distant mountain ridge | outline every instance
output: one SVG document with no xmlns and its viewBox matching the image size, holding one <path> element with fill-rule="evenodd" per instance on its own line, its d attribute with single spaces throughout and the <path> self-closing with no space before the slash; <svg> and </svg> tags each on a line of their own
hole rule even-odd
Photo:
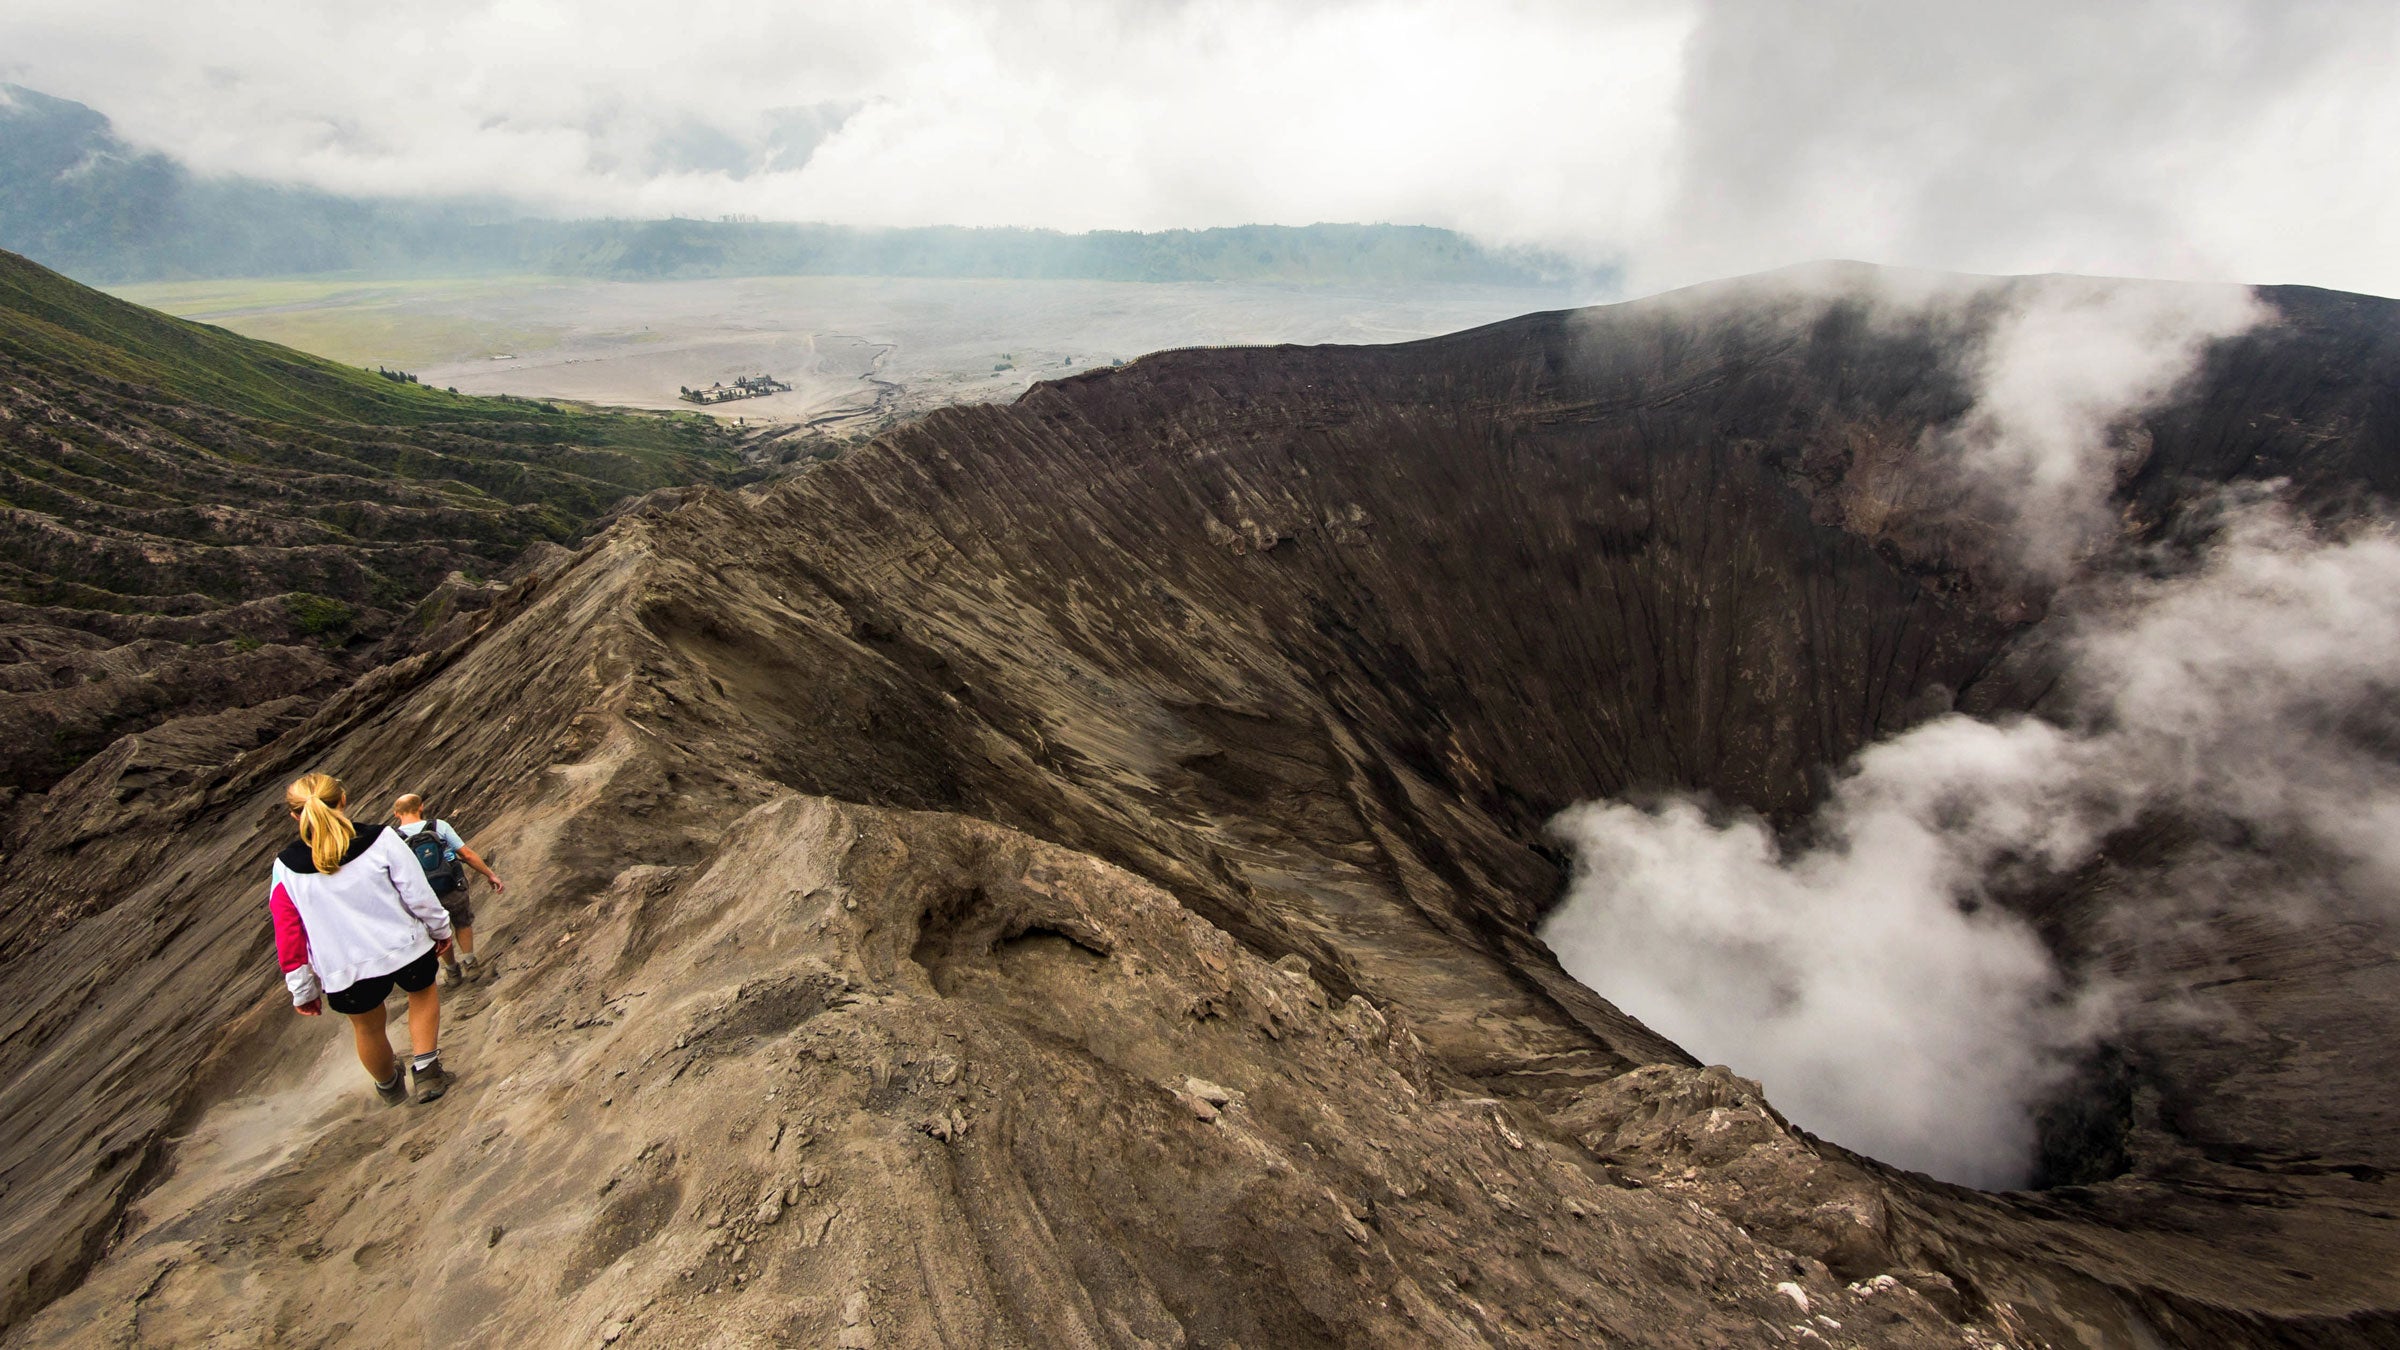
<svg viewBox="0 0 2400 1350">
<path fill-rule="evenodd" d="M 11 85 L 0 85 L 0 246 L 90 283 L 355 271 L 394 274 L 542 273 L 635 280 L 723 276 L 824 274 L 1051 279 L 1531 285 L 1590 278 L 1593 272 L 1555 255 L 1490 249 L 1447 229 L 1389 224 L 1256 225 L 1202 230 L 1062 232 L 1024 228 L 870 227 L 742 221 L 544 219 L 506 202 L 369 200 L 250 179 L 202 177 L 169 156 L 125 143 L 104 115 L 82 104 Z"/>
<path fill-rule="evenodd" d="M 82 280 L 112 281 L 198 276 L 262 275 L 405 266 L 410 259 L 436 255 L 466 217 L 448 212 L 397 208 L 251 180 L 203 178 L 165 155 L 135 148 L 117 137 L 105 116 L 81 104 L 10 85 L 0 85 L 0 245 Z"/>
</svg>

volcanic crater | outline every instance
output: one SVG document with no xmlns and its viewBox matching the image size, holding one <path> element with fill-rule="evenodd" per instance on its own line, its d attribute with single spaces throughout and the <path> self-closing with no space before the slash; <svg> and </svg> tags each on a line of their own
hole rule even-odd
<svg viewBox="0 0 2400 1350">
<path fill-rule="evenodd" d="M 777 483 L 653 492 L 577 551 L 541 558 L 468 626 L 444 628 L 255 749 L 152 731 L 143 763 L 186 755 L 172 792 L 90 771 L 17 809 L 0 900 L 11 920 L 0 1072 L 12 1342 L 69 1345 L 102 1325 L 169 1342 L 211 1330 L 265 1344 L 303 1327 L 506 1342 L 1129 1345 L 1869 1343 L 2378 1345 L 2400 1337 L 2400 1225 L 2391 1215 L 2400 1121 L 2379 1106 L 2400 997 L 2392 959 L 2328 937 L 2287 946 L 2216 935 L 2260 1022 L 2312 1052 L 2245 1075 L 2256 1045 L 2206 1030 L 2111 1048 L 2049 1117 L 2044 1190 L 1987 1195 L 1897 1170 L 1791 1127 L 1752 1083 L 1693 1057 L 1566 974 L 1535 933 L 1563 886 L 1550 818 L 1580 800 L 1690 791 L 1792 826 L 1861 748 L 1943 712 L 2038 712 L 2053 683 L 2042 637 L 2056 591 L 2013 568 L 1991 521 L 1925 463 L 1969 402 L 1952 334 L 1877 321 L 1865 304 L 1755 281 L 1387 347 L 1188 350 L 1037 387 L 1009 406 L 950 408 Z M 445 1038 L 462 1084 L 438 1109 L 375 1114 L 327 1037 L 282 1010 L 255 905 L 286 779 L 321 766 L 367 797 L 432 790 L 512 878 L 488 923 L 501 976 L 459 997 Z M 2400 475 L 2400 311 L 2383 300 L 2278 287 L 2270 321 L 2212 346 L 2193 385 L 2142 418 L 2114 497 L 2127 540 L 2167 538 L 2230 482 L 2270 482 L 2326 520 L 2392 497 Z M 2104 891 L 2070 888 L 2026 901 L 2065 960 Z M 237 1124 L 264 1101 L 285 1144 L 242 1148 Z M 92 898 L 38 930 L 21 918 L 58 894 Z"/>
</svg>

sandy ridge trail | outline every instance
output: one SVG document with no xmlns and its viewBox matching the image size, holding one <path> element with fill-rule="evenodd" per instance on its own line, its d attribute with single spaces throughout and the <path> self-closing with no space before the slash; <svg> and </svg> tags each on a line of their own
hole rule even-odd
<svg viewBox="0 0 2400 1350">
<path fill-rule="evenodd" d="M 628 527 L 503 611 L 523 611 L 324 756 L 349 782 L 418 781 L 441 763 L 493 764 L 460 792 L 493 820 L 477 842 L 511 859 L 511 899 L 490 908 L 497 980 L 446 997 L 445 1049 L 461 1080 L 441 1104 L 377 1106 L 342 1041 L 234 972 L 257 961 L 236 947 L 218 961 L 250 1012 L 181 1139 L 90 1279 L 17 1330 L 10 1344 L 481 1344 L 1200 1345 L 1495 1343 L 1591 1337 L 1720 1343 L 1801 1319 L 1784 1282 L 1875 1323 L 1892 1343 L 1948 1343 L 1940 1313 L 1906 1288 L 1851 1295 L 1823 1265 L 1768 1246 L 1667 1191 L 1622 1189 L 1587 1153 L 1441 1070 L 1399 1013 L 1331 995 L 1295 963 L 1272 967 L 1152 885 L 1096 859 L 960 815 L 879 810 L 781 791 L 691 738 L 675 707 L 695 676 L 633 621 L 650 541 Z M 1800 1152 L 1755 1103 L 1752 1128 Z"/>
<path fill-rule="evenodd" d="M 9 1345 L 1309 1345 L 2377 1345 L 2400 1324 L 2399 1135 L 2344 1130 L 2340 1169 L 2286 1163 L 2157 1111 L 2134 1118 L 2135 1171 L 2037 1195 L 1983 1196 L 1882 1167 L 1790 1129 L 1751 1083 L 1706 1067 L 1563 974 L 1532 933 L 1560 885 L 1541 822 L 1588 793 L 1681 783 L 1769 812 L 1806 802 L 1820 770 L 1937 706 L 2026 707 L 2041 680 L 2010 665 L 2043 601 L 1985 576 L 1975 526 L 1906 491 L 1925 425 L 1950 402 L 1919 339 L 1748 304 L 1723 299 L 1541 316 L 1403 347 L 1187 351 L 1036 389 L 1013 406 L 949 409 L 769 486 L 653 493 L 577 552 L 550 551 L 269 743 L 174 723 L 125 742 L 18 817 L 0 884 L 0 1337 Z M 274 978 L 262 890 L 290 777 L 319 768 L 371 805 L 423 790 L 511 880 L 480 920 L 498 978 L 447 999 L 444 1053 L 460 1081 L 438 1105 L 380 1109 L 333 1025 L 292 1016 Z M 2122 508 L 2136 525 L 2233 476 L 2282 477 L 2328 501 L 2400 478 L 2380 407 L 2400 324 L 2356 298 L 2296 294 L 2287 321 L 2155 428 Z M 2372 1100 L 2360 1066 L 2316 1058 L 2289 1085 L 2292 1138 L 2333 1133 L 2308 1103 Z M 2378 1035 L 2393 1007 L 2309 1003 L 2310 968 L 2252 971 L 2257 999 Z M 2156 1070 L 2164 1087 L 2197 1094 L 2240 1048 L 2198 1042 Z"/>
</svg>

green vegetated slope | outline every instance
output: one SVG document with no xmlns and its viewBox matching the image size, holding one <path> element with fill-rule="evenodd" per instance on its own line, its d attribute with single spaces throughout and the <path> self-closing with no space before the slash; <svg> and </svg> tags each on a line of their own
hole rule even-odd
<svg viewBox="0 0 2400 1350">
<path fill-rule="evenodd" d="M 407 610 L 453 575 L 496 576 L 536 542 L 572 543 L 625 497 L 670 485 L 724 480 L 740 463 L 725 432 L 704 416 L 612 412 L 512 399 L 467 397 L 392 379 L 142 308 L 84 287 L 13 254 L 0 253 L 0 786 L 42 787 L 126 731 L 321 689 L 353 672 Z"/>
<path fill-rule="evenodd" d="M 0 253 L 0 372 L 17 415 L 0 441 L 0 493 L 14 506 L 49 512 L 72 524 L 104 524 L 124 513 L 217 501 L 248 512 L 277 503 L 318 521 L 355 507 L 439 507 L 424 531 L 382 529 L 380 535 L 458 536 L 457 511 L 491 513 L 490 527 L 465 529 L 512 550 L 541 537 L 563 542 L 627 494 L 719 477 L 739 463 L 713 422 L 696 416 L 620 413 L 514 399 L 467 397 L 349 367 L 116 300 L 11 254 Z"/>
</svg>

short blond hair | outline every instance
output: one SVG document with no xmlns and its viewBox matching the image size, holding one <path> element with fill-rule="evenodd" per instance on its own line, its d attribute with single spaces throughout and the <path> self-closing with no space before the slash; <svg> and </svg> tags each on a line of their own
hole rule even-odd
<svg viewBox="0 0 2400 1350">
<path fill-rule="evenodd" d="M 404 815 L 423 816 L 425 812 L 425 801 L 420 795 L 413 793 L 400 795 L 395 801 L 392 810 L 395 815 Z"/>
</svg>

